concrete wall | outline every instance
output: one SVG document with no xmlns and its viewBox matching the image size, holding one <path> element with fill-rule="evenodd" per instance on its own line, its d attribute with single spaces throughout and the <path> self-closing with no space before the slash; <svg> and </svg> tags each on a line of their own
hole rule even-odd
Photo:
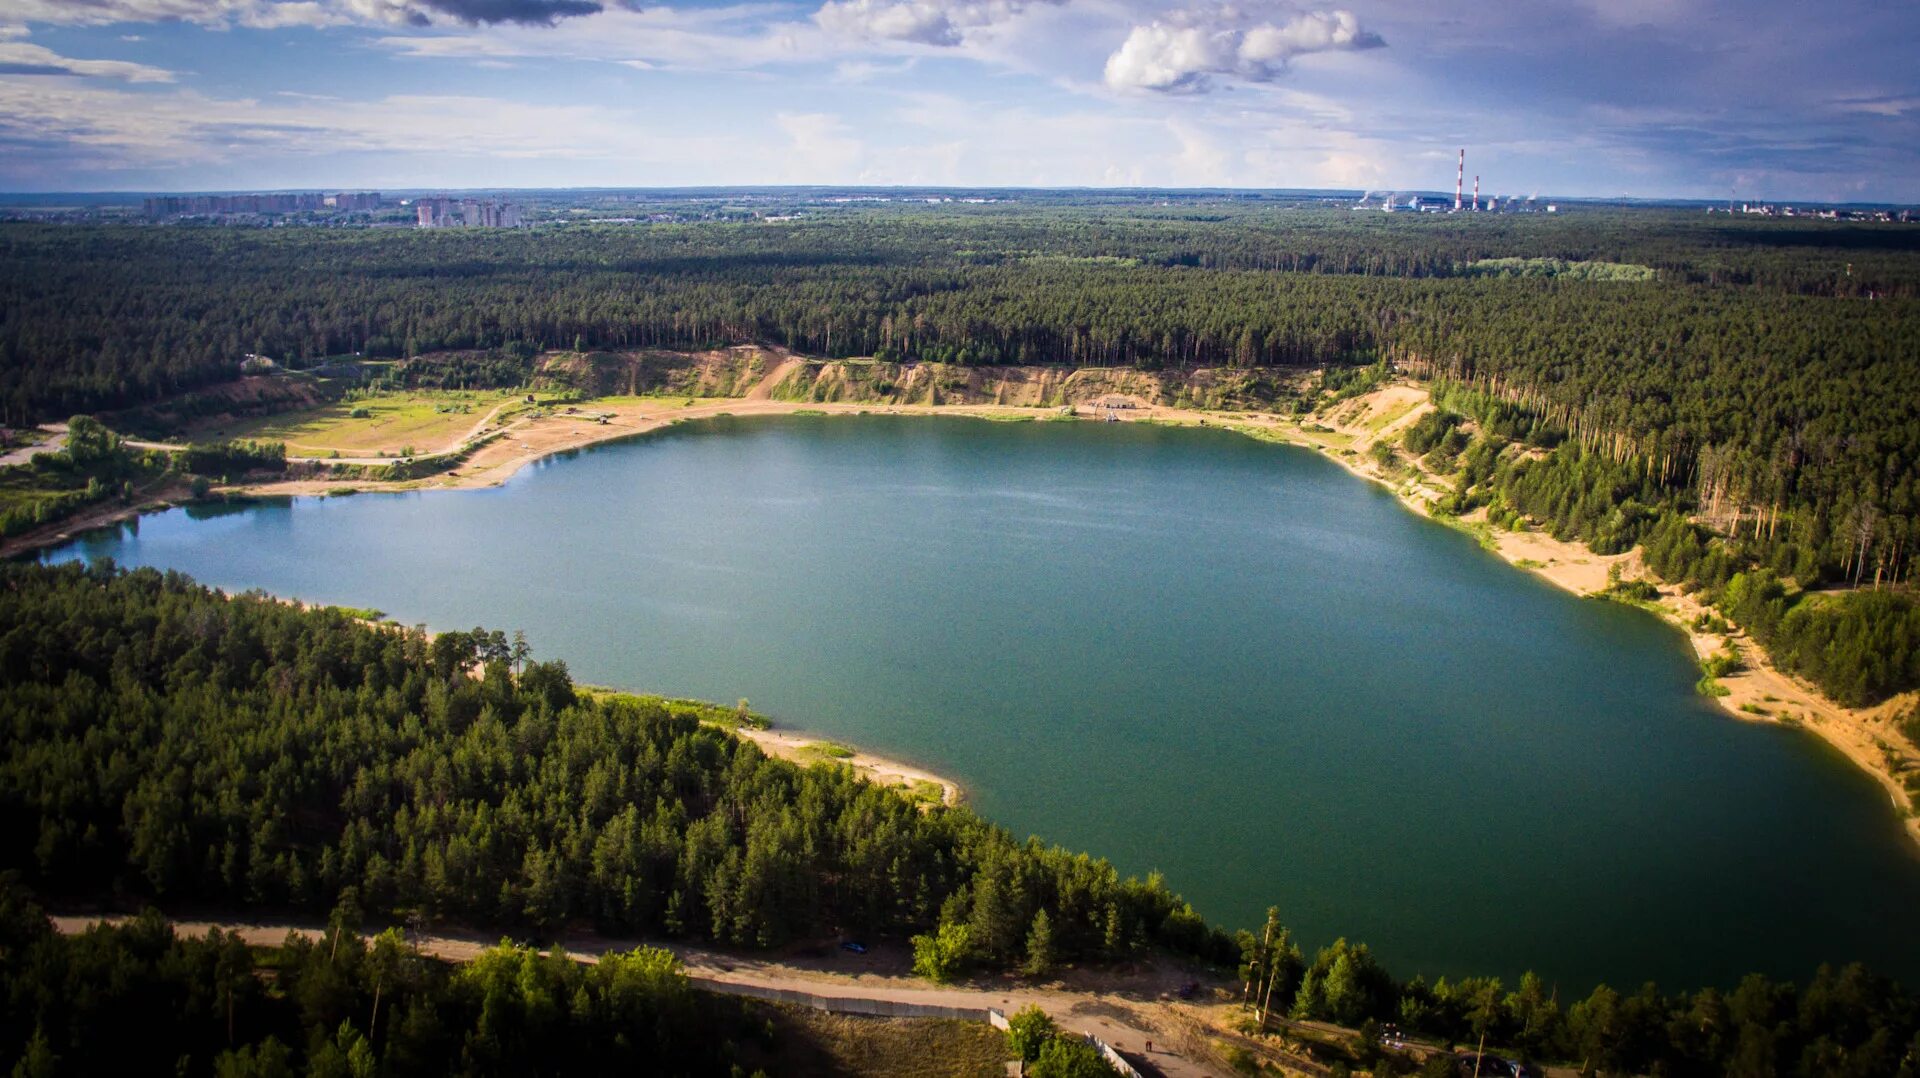
<svg viewBox="0 0 1920 1078">
<path fill-rule="evenodd" d="M 1091 1033 L 1084 1034 L 1086 1042 L 1095 1048 L 1112 1068 L 1125 1078 L 1143 1078 L 1143 1076 L 1110 1045 Z"/>
</svg>

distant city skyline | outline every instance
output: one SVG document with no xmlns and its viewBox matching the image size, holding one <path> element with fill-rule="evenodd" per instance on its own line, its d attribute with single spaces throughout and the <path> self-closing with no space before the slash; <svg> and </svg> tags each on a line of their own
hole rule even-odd
<svg viewBox="0 0 1920 1078">
<path fill-rule="evenodd" d="M 1920 68 L 1911 58 L 1920 9 L 1843 0 L 1812 13 L 1785 0 L 1499 0 L 1451 5 L 1385 0 L 1318 6 L 1259 0 L 780 0 L 645 5 L 633 0 L 0 0 L 0 190 L 24 191 L 448 190 L 794 185 L 1001 187 L 1130 187 L 1451 191 L 1459 148 L 1488 196 L 1911 203 L 1920 200 Z"/>
</svg>

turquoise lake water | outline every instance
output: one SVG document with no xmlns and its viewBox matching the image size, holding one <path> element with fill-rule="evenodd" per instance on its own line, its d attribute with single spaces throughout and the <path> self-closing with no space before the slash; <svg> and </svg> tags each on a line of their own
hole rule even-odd
<svg viewBox="0 0 1920 1078">
<path fill-rule="evenodd" d="M 1128 425 L 873 417 L 714 420 L 540 462 L 495 490 L 303 499 L 214 512 L 174 510 L 88 537 L 54 554 L 181 569 L 212 585 L 383 610 L 409 625 L 525 629 L 540 656 L 565 658 L 580 681 L 755 705 L 781 722 L 920 763 L 962 782 L 975 809 L 1014 830 L 1109 857 L 1127 872 L 1159 871 L 1216 923 L 1254 925 L 1271 903 L 1310 945 L 1342 935 L 1367 941 L 1399 976 L 1538 971 L 1571 993 L 1604 978 L 1622 986 L 1730 983 L 1749 969 L 1804 979 L 1818 962 L 1860 959 L 1910 980 L 1920 978 L 1920 867 L 1880 789 L 1809 734 L 1735 721 L 1692 692 L 1697 672 L 1680 636 L 1648 614 L 1554 590 L 1311 453 L 1218 432 Z"/>
</svg>

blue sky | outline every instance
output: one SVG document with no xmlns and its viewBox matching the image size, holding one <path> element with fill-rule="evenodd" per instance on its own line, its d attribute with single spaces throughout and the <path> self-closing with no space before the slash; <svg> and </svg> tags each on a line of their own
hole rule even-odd
<svg viewBox="0 0 1920 1078">
<path fill-rule="evenodd" d="M 1461 146 L 1487 194 L 1842 200 L 1920 201 L 1920 5 L 1766 0 L 1352 0 L 1324 6 L 1272 0 L 794 0 L 654 4 L 649 0 L 0 0 L 0 190 L 824 184 L 1346 187 L 1380 190 L 1448 189 Z"/>
</svg>

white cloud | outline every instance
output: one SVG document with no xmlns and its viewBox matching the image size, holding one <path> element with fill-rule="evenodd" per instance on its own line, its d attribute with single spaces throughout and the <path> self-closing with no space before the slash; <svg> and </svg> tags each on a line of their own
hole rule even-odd
<svg viewBox="0 0 1920 1078">
<path fill-rule="evenodd" d="M 0 39 L 0 75 L 47 75 L 101 78 L 140 83 L 164 83 L 174 81 L 174 73 L 157 67 L 127 61 L 74 59 L 60 55 L 45 47 L 22 41 Z"/>
<path fill-rule="evenodd" d="M 1920 97 L 1913 96 L 1843 97 L 1834 101 L 1831 106 L 1838 112 L 1870 115 L 1889 118 L 1901 117 L 1910 112 L 1920 112 Z"/>
<path fill-rule="evenodd" d="M 122 23 L 187 22 L 211 28 L 242 27 L 262 29 L 333 26 L 360 23 L 421 27 L 438 24 L 512 24 L 550 26 L 561 20 L 599 12 L 604 8 L 600 0 L 0 0 L 0 12 L 26 22 L 71 25 L 100 25 Z"/>
<path fill-rule="evenodd" d="M 81 166 L 106 171 L 197 166 L 219 168 L 267 158 L 295 161 L 330 163 L 360 153 L 412 153 L 460 161 L 463 173 L 488 160 L 571 161 L 616 160 L 647 163 L 726 152 L 723 143 L 700 134 L 666 130 L 629 111 L 595 105 L 536 105 L 501 99 L 458 96 L 394 95 L 362 102 L 279 95 L 265 99 L 214 97 L 186 90 L 135 93 L 72 80 L 0 78 L 0 144 L 24 143 L 60 149 L 1 155 L 0 175 L 19 175 L 37 168 Z"/>
<path fill-rule="evenodd" d="M 959 46 L 971 31 L 1004 24 L 1019 16 L 1032 3 L 1059 3 L 1065 0 L 828 0 L 812 16 L 817 24 L 830 32 L 855 39 L 904 42 L 941 47 Z"/>
<path fill-rule="evenodd" d="M 716 8 L 650 8 L 642 11 L 613 6 L 593 18 L 565 21 L 553 27 L 497 26 L 427 34 L 400 34 L 379 38 L 377 44 L 404 56 L 447 59 L 498 60 L 541 57 L 618 63 L 641 70 L 667 69 L 743 71 L 775 64 L 830 60 L 842 51 L 830 36 L 812 23 L 777 21 L 792 9 L 763 4 L 739 4 Z"/>
<path fill-rule="evenodd" d="M 867 60 L 847 60 L 836 64 L 834 71 L 835 81 L 845 83 L 864 83 L 877 78 L 905 74 L 915 66 L 915 59 L 910 57 L 895 63 L 884 63 Z"/>
<path fill-rule="evenodd" d="M 292 17 L 311 18 L 319 4 L 308 0 L 291 0 L 285 4 L 274 0 L 0 0 L 0 7 L 10 17 L 33 23 L 48 23 L 70 25 L 99 25 L 122 23 L 188 22 L 210 27 L 243 26 L 278 26 L 291 24 Z M 280 13 L 282 7 L 295 10 Z"/>
<path fill-rule="evenodd" d="M 1205 92 L 1216 77 L 1226 76 L 1252 82 L 1265 82 L 1277 77 L 1294 57 L 1311 53 L 1375 48 L 1385 44 L 1378 36 L 1362 28 L 1353 12 L 1342 10 L 1303 13 L 1279 23 L 1260 20 L 1244 9 L 1228 5 L 1176 12 L 1148 24 L 1135 26 L 1119 49 L 1110 56 L 1105 67 L 1105 81 L 1111 89 L 1169 92 Z"/>
<path fill-rule="evenodd" d="M 788 139 L 788 145 L 779 158 L 781 178 L 788 182 L 833 183 L 862 182 L 866 180 L 867 147 L 839 116 L 822 113 L 783 113 L 776 115 L 776 124 Z"/>
</svg>

